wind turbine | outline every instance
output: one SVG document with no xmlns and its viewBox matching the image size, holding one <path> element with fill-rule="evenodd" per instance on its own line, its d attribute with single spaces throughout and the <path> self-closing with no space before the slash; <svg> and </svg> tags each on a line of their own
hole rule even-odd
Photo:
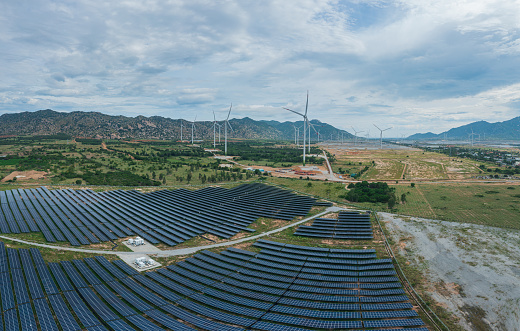
<svg viewBox="0 0 520 331">
<path fill-rule="evenodd" d="M 355 133 L 354 137 L 355 139 L 355 145 L 357 145 L 357 134 L 360 133 L 365 132 L 363 131 L 356 131 L 354 127 L 352 127 L 352 128 Z"/>
<path fill-rule="evenodd" d="M 386 129 L 383 130 L 378 127 L 374 124 L 374 125 L 380 132 L 380 149 L 384 148 L 382 146 L 382 138 L 383 132 L 392 128 L 393 127 L 390 127 Z"/>
<path fill-rule="evenodd" d="M 193 146 L 194 143 L 194 134 L 195 124 L 197 116 L 195 116 L 195 118 L 193 122 L 192 123 L 192 127 L 191 142 Z"/>
<path fill-rule="evenodd" d="M 230 129 L 233 130 L 230 124 L 229 123 L 229 118 L 232 107 L 232 103 L 231 103 L 227 118 L 226 119 L 224 124 L 225 130 L 225 154 L 227 157 L 227 131 L 228 125 Z"/>
<path fill-rule="evenodd" d="M 306 125 L 308 122 L 307 116 L 308 106 L 308 90 L 307 93 L 307 98 L 305 112 L 304 114 L 295 111 L 287 108 L 282 108 L 284 109 L 299 115 L 302 116 L 304 121 L 303 126 L 304 130 L 303 137 L 303 164 L 305 167 L 305 159 L 306 161 L 305 155 L 306 135 Z M 309 143 L 309 147 L 310 149 L 310 145 Z"/>
<path fill-rule="evenodd" d="M 216 149 L 216 127 L 217 123 L 215 113 L 213 110 L 214 120 L 213 124 L 214 138 L 214 149 Z"/>
<path fill-rule="evenodd" d="M 183 121 L 181 118 L 180 122 L 181 120 L 181 143 L 183 140 Z"/>
</svg>

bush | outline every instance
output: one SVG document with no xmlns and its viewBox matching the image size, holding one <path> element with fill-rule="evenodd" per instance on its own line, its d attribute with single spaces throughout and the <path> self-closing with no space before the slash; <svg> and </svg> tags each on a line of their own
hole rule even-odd
<svg viewBox="0 0 520 331">
<path fill-rule="evenodd" d="M 394 201 L 394 205 L 396 200 L 394 192 L 394 189 L 390 188 L 387 183 L 379 182 L 373 183 L 369 183 L 366 181 L 362 181 L 364 182 L 349 185 L 350 191 L 346 194 L 346 199 L 353 202 L 368 202 L 377 203 L 375 202 L 387 203 L 393 195 Z"/>
</svg>

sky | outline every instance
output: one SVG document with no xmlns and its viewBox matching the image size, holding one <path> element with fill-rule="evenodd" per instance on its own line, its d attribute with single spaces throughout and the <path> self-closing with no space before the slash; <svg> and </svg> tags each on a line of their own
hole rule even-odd
<svg viewBox="0 0 520 331">
<path fill-rule="evenodd" d="M 208 0 L 120 0 L 116 1 L 74 0 L 61 1 L 22 0 L 0 1 L 0 114 L 45 109 L 60 111 L 97 111 L 112 115 L 136 116 L 140 115 L 203 120 L 213 120 L 213 110 L 218 119 L 224 119 L 232 102 L 232 118 L 250 117 L 259 120 L 295 121 L 301 119 L 281 107 L 304 111 L 309 90 L 309 119 L 318 119 L 350 132 L 354 129 L 376 137 L 375 124 L 382 128 L 392 127 L 384 136 L 401 137 L 420 132 L 440 133 L 451 128 L 481 120 L 492 122 L 504 121 L 520 115 L 520 0 L 434 0 L 378 1 L 264 0 L 260 1 Z"/>
</svg>

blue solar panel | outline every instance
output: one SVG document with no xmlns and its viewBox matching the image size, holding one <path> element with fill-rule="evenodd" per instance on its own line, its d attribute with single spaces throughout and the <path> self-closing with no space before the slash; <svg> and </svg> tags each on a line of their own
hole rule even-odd
<svg viewBox="0 0 520 331">
<path fill-rule="evenodd" d="M 50 295 L 48 298 L 51 305 L 53 309 L 55 315 L 62 329 L 68 331 L 79 330 L 81 329 L 67 307 L 61 295 L 57 294 L 58 295 Z"/>
<path fill-rule="evenodd" d="M 118 282 L 110 282 L 106 284 L 111 287 L 115 292 L 129 303 L 133 307 L 141 312 L 153 309 L 153 307 L 145 302 L 140 298 L 132 292 L 128 290 Z"/>
<path fill-rule="evenodd" d="M 44 264 L 36 264 L 36 269 L 37 267 L 38 274 L 43 285 L 43 287 L 47 295 L 55 294 L 59 293 L 58 289 L 55 284 L 53 279 L 49 272 L 46 265 Z"/>
<path fill-rule="evenodd" d="M 96 326 L 101 324 L 101 323 L 90 309 L 86 305 L 77 293 L 73 291 L 63 292 L 70 306 L 82 324 L 86 327 L 91 327 Z"/>
<path fill-rule="evenodd" d="M 236 325 L 246 326 L 247 327 L 253 324 L 256 320 L 233 315 L 229 314 L 223 312 L 208 308 L 204 306 L 189 300 L 185 299 L 178 302 L 179 305 L 183 307 L 193 311 L 201 315 L 224 322 Z"/>
<path fill-rule="evenodd" d="M 140 330 L 151 330 L 160 331 L 164 330 L 164 329 L 156 325 L 144 317 L 140 315 L 133 315 L 131 316 L 127 316 L 126 319 Z"/>
<path fill-rule="evenodd" d="M 100 256 L 95 256 L 96 260 L 115 277 L 119 279 L 121 279 L 127 277 L 121 270 L 116 267 L 105 258 L 106 257 Z"/>
<path fill-rule="evenodd" d="M 155 292 L 161 296 L 173 302 L 175 302 L 181 299 L 182 299 L 182 297 L 175 293 L 154 282 L 148 278 L 142 275 L 137 275 L 133 277 L 133 278 L 147 288 Z"/>
<path fill-rule="evenodd" d="M 141 285 L 137 283 L 133 280 L 128 278 L 125 278 L 120 281 L 128 287 L 134 292 L 138 294 L 143 298 L 154 305 L 160 307 L 165 305 L 169 303 L 165 300 L 154 294 Z M 143 278 L 147 280 L 149 279 Z"/>
<path fill-rule="evenodd" d="M 122 320 L 118 319 L 115 320 L 107 321 L 107 323 L 113 330 L 122 331 L 132 331 L 136 330 Z"/>
<path fill-rule="evenodd" d="M 0 276 L 0 293 L 2 304 L 2 311 L 6 311 L 15 307 L 14 295 L 13 292 L 10 278 L 9 273 L 1 273 Z"/>
<path fill-rule="evenodd" d="M 425 325 L 424 324 L 424 322 L 420 319 L 403 319 L 401 320 L 388 320 L 368 321 L 364 321 L 363 323 L 365 328 L 373 328 L 392 327 L 413 326 Z"/>
<path fill-rule="evenodd" d="M 108 272 L 104 270 L 98 262 L 93 258 L 86 258 L 83 260 L 104 282 L 109 282 L 114 281 L 114 279 Z"/>
<path fill-rule="evenodd" d="M 12 309 L 8 310 L 3 313 L 5 325 L 5 330 L 8 331 L 15 331 L 19 330 L 19 322 L 16 309 Z"/>
<path fill-rule="evenodd" d="M 84 278 L 87 280 L 90 285 L 94 285 L 101 284 L 101 283 L 100 279 L 95 276 L 93 272 L 89 269 L 85 263 L 81 260 L 74 259 L 73 262 L 76 267 Z"/>
<path fill-rule="evenodd" d="M 100 300 L 98 296 L 96 296 L 90 288 L 79 288 L 78 291 L 81 296 L 87 303 L 91 309 L 97 313 L 103 321 L 109 321 L 117 319 L 119 317 L 115 313 Z"/>
<path fill-rule="evenodd" d="M 30 303 L 27 303 L 22 305 L 18 305 L 18 310 L 20 317 L 20 321 L 21 327 L 23 331 L 29 331 L 33 330 L 36 331 L 38 330 L 36 321 L 34 315 L 35 317 L 32 307 Z"/>
<path fill-rule="evenodd" d="M 171 305 L 167 305 L 161 308 L 166 311 L 175 317 L 185 321 L 191 324 L 204 330 L 215 331 L 238 331 L 243 329 L 241 328 L 230 326 L 213 321 L 209 320 L 188 312 L 178 307 Z"/>
<path fill-rule="evenodd" d="M 46 299 L 45 298 L 41 299 L 35 300 L 33 302 L 40 327 L 43 330 L 54 330 L 58 331 L 59 330 L 54 319 Z"/>
<path fill-rule="evenodd" d="M 25 281 L 22 270 L 20 269 L 12 269 L 11 272 L 12 283 L 14 287 L 14 292 L 16 296 L 16 301 L 18 305 L 26 303 L 28 303 L 30 300 L 27 289 Z"/>
<path fill-rule="evenodd" d="M 259 321 L 252 326 L 252 329 L 264 330 L 269 331 L 308 331 L 308 329 L 304 329 L 296 327 L 284 325 L 276 324 L 264 321 Z"/>
<path fill-rule="evenodd" d="M 21 265 L 20 260 L 18 254 L 18 250 L 11 248 L 7 248 L 8 257 L 9 261 L 9 268 L 12 269 L 17 268 L 21 268 Z"/>
<path fill-rule="evenodd" d="M 74 267 L 70 261 L 61 261 L 61 265 L 65 271 L 69 278 L 73 283 L 75 287 L 80 288 L 84 288 L 89 286 Z"/>
<path fill-rule="evenodd" d="M 278 305 L 274 305 L 269 311 L 275 312 L 292 315 L 312 318 L 317 319 L 361 319 L 361 315 L 359 312 L 355 312 L 335 311 L 336 310 L 328 311 L 314 310 L 298 308 Z"/>
<path fill-rule="evenodd" d="M 196 330 L 178 321 L 163 313 L 159 311 L 154 309 L 154 310 L 147 311 L 146 314 L 147 315 L 154 320 L 167 328 L 177 331 L 189 331 Z"/>
<path fill-rule="evenodd" d="M 114 260 L 116 261 L 111 262 L 122 270 L 128 275 L 137 275 L 140 273 L 138 272 L 123 261 L 121 260 Z"/>
<path fill-rule="evenodd" d="M 61 264 L 55 263 L 49 263 L 48 265 L 55 279 L 62 291 L 70 291 L 74 290 L 74 288 L 67 278 L 60 265 Z"/>
<path fill-rule="evenodd" d="M 116 310 L 119 314 L 123 316 L 127 316 L 136 314 L 136 312 L 125 304 L 112 292 L 104 285 L 93 285 L 93 287 L 96 291 L 106 302 L 110 307 Z"/>
</svg>

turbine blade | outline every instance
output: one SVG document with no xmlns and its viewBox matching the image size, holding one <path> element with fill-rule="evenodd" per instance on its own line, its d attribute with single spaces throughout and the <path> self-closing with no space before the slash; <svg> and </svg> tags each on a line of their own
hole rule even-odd
<svg viewBox="0 0 520 331">
<path fill-rule="evenodd" d="M 381 131 L 381 130 L 377 125 L 373 124 L 377 129 Z"/>
<path fill-rule="evenodd" d="M 306 116 L 296 111 L 286 108 L 282 107 L 284 109 L 290 111 L 299 115 L 303 117 L 304 117 Z"/>
<path fill-rule="evenodd" d="M 215 113 L 213 110 L 214 120 L 215 124 L 216 122 L 216 118 Z"/>
<path fill-rule="evenodd" d="M 227 118 L 226 117 L 226 122 L 229 118 L 232 107 L 232 103 L 231 103 Z"/>
<path fill-rule="evenodd" d="M 309 94 L 307 90 L 307 98 L 306 103 L 305 116 L 307 116 L 308 106 L 308 98 Z"/>
</svg>

